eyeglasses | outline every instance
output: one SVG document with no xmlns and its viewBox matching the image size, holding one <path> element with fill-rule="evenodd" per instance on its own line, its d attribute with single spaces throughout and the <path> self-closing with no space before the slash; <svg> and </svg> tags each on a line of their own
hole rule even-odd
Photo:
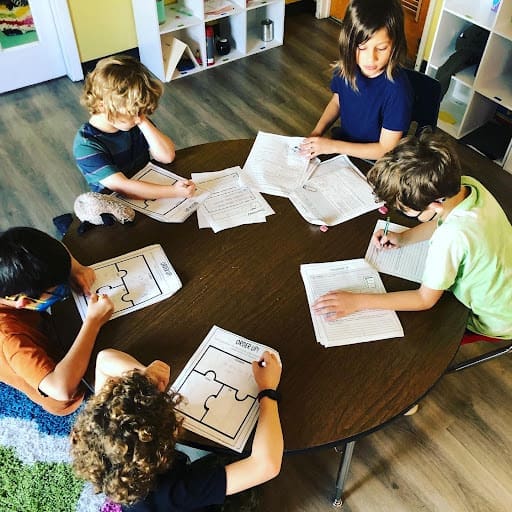
<svg viewBox="0 0 512 512">
<path fill-rule="evenodd" d="M 71 292 L 70 288 L 68 284 L 61 284 L 50 290 L 45 291 L 40 295 L 49 295 L 45 299 L 29 297 L 22 293 L 4 297 L 6 300 L 17 301 L 21 298 L 24 298 L 32 303 L 33 305 L 29 305 L 25 306 L 26 309 L 30 309 L 38 311 L 46 311 L 53 305 L 68 298 Z"/>
</svg>

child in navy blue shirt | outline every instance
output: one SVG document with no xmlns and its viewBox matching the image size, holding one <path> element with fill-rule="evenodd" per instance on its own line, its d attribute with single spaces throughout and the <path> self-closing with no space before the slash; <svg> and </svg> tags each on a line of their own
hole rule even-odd
<svg viewBox="0 0 512 512">
<path fill-rule="evenodd" d="M 367 159 L 377 159 L 395 147 L 410 125 L 412 102 L 412 92 L 407 76 L 400 66 L 406 55 L 406 44 L 402 6 L 398 0 L 352 0 L 348 6 L 343 22 L 339 40 L 340 59 L 336 64 L 331 84 L 333 95 L 314 129 L 301 146 L 301 153 L 312 158 L 319 155 L 337 153 Z M 323 135 L 339 117 L 342 126 L 333 130 L 331 139 Z"/>
<path fill-rule="evenodd" d="M 283 439 L 279 417 L 276 389 L 280 381 L 281 367 L 275 355 L 266 351 L 259 362 L 253 361 L 253 374 L 259 390 L 260 412 L 250 457 L 226 464 L 220 462 L 213 465 L 202 459 L 189 463 L 186 456 L 174 448 L 181 423 L 174 410 L 182 397 L 174 393 L 166 391 L 170 377 L 170 366 L 158 360 L 146 367 L 127 354 L 110 349 L 99 353 L 96 365 L 96 395 L 87 402 L 73 429 L 71 453 L 73 460 L 73 467 L 78 476 L 92 483 L 96 492 L 102 492 L 128 512 L 184 512 L 203 510 L 207 507 L 223 504 L 226 497 L 251 488 L 274 477 L 279 473 L 283 454 Z"/>
</svg>

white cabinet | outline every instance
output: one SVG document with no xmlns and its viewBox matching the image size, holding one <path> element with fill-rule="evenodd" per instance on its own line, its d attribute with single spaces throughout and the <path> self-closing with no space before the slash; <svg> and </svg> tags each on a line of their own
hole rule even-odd
<svg viewBox="0 0 512 512">
<path fill-rule="evenodd" d="M 159 25 L 157 15 L 156 0 L 132 0 L 140 58 L 142 62 L 162 81 L 168 81 L 201 71 L 253 54 L 283 45 L 285 5 L 285 0 L 182 0 L 165 6 L 165 21 Z M 190 49 L 197 62 L 193 59 L 195 65 L 192 69 L 182 70 L 167 65 L 169 52 L 174 38 L 185 43 Z M 216 38 L 228 38 L 231 50 L 225 55 L 218 55 L 215 50 L 215 63 L 207 67 L 206 25 L 213 25 Z M 263 33 L 262 20 L 270 19 L 272 23 L 273 38 L 269 41 L 262 41 Z"/>
<path fill-rule="evenodd" d="M 512 0 L 502 0 L 496 8 L 494 0 L 444 0 L 426 72 L 429 76 L 435 76 L 438 69 L 455 51 L 455 43 L 460 33 L 472 24 L 479 26 L 488 32 L 487 42 L 479 65 L 466 68 L 452 76 L 449 88 L 442 101 L 438 126 L 443 130 L 457 139 L 463 137 L 493 118 L 499 106 L 512 111 Z M 512 159 L 509 147 L 500 163 L 512 173 Z"/>
</svg>

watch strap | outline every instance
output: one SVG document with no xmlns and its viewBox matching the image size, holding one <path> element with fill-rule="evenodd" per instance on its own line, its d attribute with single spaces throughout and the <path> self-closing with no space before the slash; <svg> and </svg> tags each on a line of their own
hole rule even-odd
<svg viewBox="0 0 512 512">
<path fill-rule="evenodd" d="M 279 403 L 281 399 L 281 395 L 279 391 L 274 389 L 264 389 L 259 392 L 257 396 L 258 402 L 264 397 L 267 397 Z"/>
</svg>

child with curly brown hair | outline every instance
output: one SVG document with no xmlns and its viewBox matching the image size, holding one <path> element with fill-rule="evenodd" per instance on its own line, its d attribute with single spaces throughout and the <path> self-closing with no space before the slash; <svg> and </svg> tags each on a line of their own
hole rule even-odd
<svg viewBox="0 0 512 512">
<path fill-rule="evenodd" d="M 138 60 L 126 55 L 120 55 L 100 60 L 93 71 L 87 75 L 81 102 L 89 110 L 90 120 L 81 126 L 74 140 L 73 151 L 77 166 L 84 176 L 92 191 L 106 193 L 113 191 L 128 197 L 142 199 L 154 199 L 176 197 L 191 197 L 195 190 L 195 184 L 190 180 L 178 181 L 171 186 L 130 179 L 134 174 L 145 166 L 151 158 L 163 163 L 171 163 L 175 157 L 175 147 L 173 141 L 156 127 L 148 117 L 156 110 L 159 99 L 163 92 L 163 87 Z"/>
<path fill-rule="evenodd" d="M 122 505 L 122 510 L 131 512 L 166 511 L 194 511 L 223 503 L 226 497 L 256 486 L 274 477 L 279 473 L 283 454 L 283 440 L 275 391 L 280 381 L 281 367 L 275 355 L 266 351 L 259 362 L 253 361 L 253 373 L 260 392 L 260 413 L 250 456 L 232 463 L 209 465 L 200 460 L 189 463 L 186 456 L 175 448 L 180 426 L 175 410 L 182 397 L 166 390 L 169 383 L 170 367 L 159 360 L 146 367 L 126 354 L 124 364 L 119 364 L 122 357 L 116 350 L 106 350 L 98 354 L 96 380 L 97 394 L 89 400 L 77 419 L 71 435 L 72 441 L 71 452 L 74 470 L 78 476 L 92 483 L 96 492 L 103 492 L 113 501 Z"/>
</svg>

